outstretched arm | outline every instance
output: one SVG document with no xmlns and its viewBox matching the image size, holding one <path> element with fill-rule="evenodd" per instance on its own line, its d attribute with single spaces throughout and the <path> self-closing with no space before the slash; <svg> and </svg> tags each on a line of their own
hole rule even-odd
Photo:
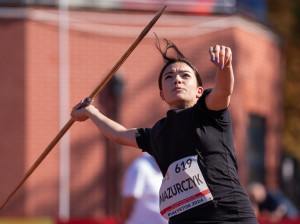
<svg viewBox="0 0 300 224">
<path fill-rule="evenodd" d="M 232 65 L 232 53 L 230 48 L 225 46 L 217 45 L 213 47 L 210 47 L 209 51 L 211 58 L 212 63 L 217 67 L 217 73 L 215 79 L 215 85 L 211 93 L 207 96 L 205 100 L 207 108 L 211 110 L 215 110 L 215 111 L 224 109 L 228 107 L 230 103 L 231 93 L 232 95 L 234 84 L 234 77 Z"/>
<path fill-rule="evenodd" d="M 105 116 L 101 113 L 94 106 L 90 105 L 86 107 L 80 108 L 82 103 L 78 103 L 73 109 L 71 113 L 71 116 L 73 120 L 78 121 L 84 121 L 90 118 L 93 122 L 100 130 L 104 136 L 105 136 L 112 141 L 118 144 L 129 146 L 133 147 L 138 148 L 136 141 L 135 133 L 136 129 L 135 128 L 131 129 L 126 128 L 120 124 L 112 120 Z"/>
</svg>

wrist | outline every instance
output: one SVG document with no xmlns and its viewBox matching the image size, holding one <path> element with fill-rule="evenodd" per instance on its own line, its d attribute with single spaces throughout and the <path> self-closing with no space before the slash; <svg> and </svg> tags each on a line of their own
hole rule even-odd
<svg viewBox="0 0 300 224">
<path fill-rule="evenodd" d="M 232 65 L 226 65 L 223 67 L 218 67 L 218 69 L 217 70 L 221 72 L 226 72 L 234 70 L 232 69 Z"/>
<path fill-rule="evenodd" d="M 94 114 L 99 113 L 98 109 L 97 109 L 92 105 L 88 105 L 90 106 L 85 107 L 85 109 L 84 109 L 86 114 L 89 116 Z"/>
</svg>

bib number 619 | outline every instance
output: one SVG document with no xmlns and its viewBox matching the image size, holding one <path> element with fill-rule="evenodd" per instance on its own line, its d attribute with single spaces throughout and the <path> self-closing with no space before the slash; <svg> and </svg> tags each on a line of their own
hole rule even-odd
<svg viewBox="0 0 300 224">
<path fill-rule="evenodd" d="M 191 159 L 187 159 L 187 160 L 177 164 L 176 163 L 175 172 L 178 173 L 187 169 L 191 167 L 192 163 L 192 160 Z"/>
</svg>

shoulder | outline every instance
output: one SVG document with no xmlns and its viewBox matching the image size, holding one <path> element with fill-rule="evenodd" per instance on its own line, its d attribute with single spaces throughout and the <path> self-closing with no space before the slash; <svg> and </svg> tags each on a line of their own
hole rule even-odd
<svg viewBox="0 0 300 224">
<path fill-rule="evenodd" d="M 206 98 L 212 91 L 212 89 L 205 89 L 202 95 L 199 99 L 194 107 L 194 108 L 196 112 L 197 116 L 201 116 L 204 120 L 204 118 L 208 118 L 223 122 L 231 122 L 230 114 L 228 108 L 227 108 L 220 110 L 209 110 L 206 104 Z"/>
<path fill-rule="evenodd" d="M 141 149 L 145 148 L 145 144 L 148 145 L 150 145 L 150 138 L 158 134 L 163 127 L 164 127 L 166 121 L 166 117 L 165 117 L 156 122 L 152 128 L 141 128 L 137 129 L 136 136 L 137 142 Z"/>
<path fill-rule="evenodd" d="M 149 166 L 150 163 L 149 162 L 147 157 L 149 157 L 144 155 L 140 157 L 135 160 L 133 164 L 135 167 L 142 167 Z"/>
<path fill-rule="evenodd" d="M 205 110 L 213 112 L 220 112 L 225 111 L 229 108 L 225 108 L 220 110 L 211 110 L 207 107 L 206 98 L 211 94 L 213 89 L 211 88 L 204 90 L 202 95 L 201 96 L 198 100 L 196 104 L 199 107 Z"/>
<path fill-rule="evenodd" d="M 206 104 L 205 100 L 208 95 L 212 92 L 212 88 L 208 88 L 210 89 L 205 89 L 203 92 L 203 93 L 199 99 L 198 100 L 196 104 L 197 105 L 199 105 L 197 106 L 203 108 L 201 109 L 209 110 L 206 105 Z"/>
<path fill-rule="evenodd" d="M 132 165 L 130 169 L 132 173 L 134 173 L 139 176 L 140 179 L 143 176 L 147 176 L 151 175 L 156 169 L 155 168 L 154 162 L 153 164 L 154 159 L 149 155 L 143 155 L 135 160 Z"/>
<path fill-rule="evenodd" d="M 143 157 L 137 157 L 139 158 L 135 159 L 129 167 L 126 173 L 127 177 L 128 178 L 132 179 L 132 180 L 138 177 L 140 178 L 140 177 L 144 175 L 145 172 L 144 172 L 148 167 L 147 163 Z"/>
</svg>

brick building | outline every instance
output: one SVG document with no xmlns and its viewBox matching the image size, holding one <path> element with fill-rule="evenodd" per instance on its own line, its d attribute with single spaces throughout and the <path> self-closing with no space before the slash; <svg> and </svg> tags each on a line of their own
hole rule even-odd
<svg viewBox="0 0 300 224">
<path fill-rule="evenodd" d="M 230 108 L 241 182 L 245 186 L 252 180 L 264 181 L 269 188 L 278 188 L 278 173 L 281 150 L 282 106 L 282 80 L 280 43 L 278 37 L 268 28 L 238 16 L 208 16 L 171 14 L 165 13 L 124 64 L 112 82 L 102 90 L 94 102 L 104 113 L 128 127 L 150 127 L 163 116 L 168 108 L 160 99 L 157 83 L 157 77 L 162 65 L 161 57 L 154 45 L 154 31 L 160 37 L 171 39 L 199 70 L 203 78 L 204 88 L 212 87 L 216 68 L 209 62 L 208 47 L 217 43 L 231 47 L 236 81 Z M 59 58 L 58 13 L 56 9 L 34 8 L 8 8 L 0 17 L 0 63 L 1 73 L 0 94 L 2 102 L 0 125 L 0 152 L 0 202 L 5 199 L 60 129 L 59 124 Z M 154 13 L 79 11 L 70 11 L 69 34 L 69 58 L 70 90 L 69 109 L 83 98 L 89 94 L 130 45 L 143 28 L 153 17 Z M 119 192 L 124 172 L 132 160 L 140 154 L 139 150 L 118 146 L 106 140 L 91 122 L 75 123 L 69 132 L 70 136 L 70 217 L 101 217 L 108 214 L 117 214 L 119 202 Z M 0 213 L 5 216 L 58 216 L 59 198 L 59 143 Z"/>
</svg>

